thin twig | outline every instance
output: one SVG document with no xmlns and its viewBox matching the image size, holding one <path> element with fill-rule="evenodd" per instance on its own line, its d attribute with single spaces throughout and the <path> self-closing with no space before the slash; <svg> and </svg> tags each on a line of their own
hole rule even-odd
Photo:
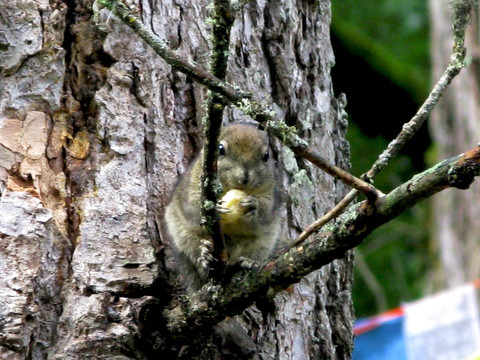
<svg viewBox="0 0 480 360">
<path fill-rule="evenodd" d="M 352 189 L 337 205 L 322 216 L 307 227 L 302 232 L 288 247 L 287 251 L 292 248 L 297 246 L 300 244 L 313 233 L 318 230 L 331 220 L 341 215 L 355 198 L 358 194 L 358 190 Z"/>
<path fill-rule="evenodd" d="M 391 159 L 399 153 L 406 143 L 409 140 L 416 134 L 433 109 L 437 104 L 444 92 L 455 76 L 457 76 L 463 67 L 465 67 L 465 53 L 464 48 L 455 50 L 446 69 L 423 104 L 412 119 L 408 123 L 404 124 L 401 131 L 394 140 L 390 142 L 386 150 L 381 154 L 372 167 L 365 175 L 368 180 L 372 180 L 376 175 L 386 167 Z"/>
<path fill-rule="evenodd" d="M 314 152 L 309 148 L 305 149 L 299 148 L 291 148 L 298 155 L 308 160 L 321 169 L 338 179 L 342 179 L 342 182 L 352 187 L 366 196 L 368 200 L 374 203 L 377 199 L 381 198 L 384 194 L 370 184 L 355 177 L 346 171 L 336 166 L 334 166 L 318 154 Z"/>
<path fill-rule="evenodd" d="M 159 55 L 174 68 L 184 73 L 196 81 L 204 85 L 210 90 L 222 96 L 223 100 L 230 102 L 241 109 L 255 120 L 261 123 L 269 134 L 278 138 L 298 155 L 306 158 L 327 173 L 337 178 L 341 181 L 367 195 L 369 199 L 377 197 L 379 194 L 373 186 L 362 180 L 329 163 L 322 157 L 317 154 L 289 127 L 280 121 L 276 121 L 275 116 L 268 108 L 273 108 L 251 100 L 251 94 L 237 89 L 205 70 L 193 61 L 187 61 L 169 48 L 166 44 L 144 25 L 138 17 L 120 0 L 98 0 L 99 4 L 106 7 L 116 15 L 150 46 Z"/>
<path fill-rule="evenodd" d="M 385 168 L 393 157 L 395 157 L 408 141 L 417 133 L 436 105 L 451 82 L 460 72 L 466 65 L 466 49 L 464 45 L 465 34 L 470 12 L 473 6 L 472 1 L 463 0 L 456 4 L 453 4 L 454 12 L 454 24 L 461 24 L 454 26 L 455 36 L 451 59 L 444 72 L 420 108 L 410 121 L 404 124 L 401 131 L 394 140 L 390 142 L 388 146 L 378 158 L 367 173 L 363 174 L 361 178 L 371 183 L 376 175 Z M 355 187 L 332 209 L 307 227 L 293 242 L 289 248 L 296 246 L 303 242 L 306 238 L 319 229 L 331 220 L 339 216 L 350 204 L 355 199 L 359 192 Z M 455 21 L 459 18 L 463 18 L 463 21 Z"/>
<path fill-rule="evenodd" d="M 369 182 L 382 170 L 386 167 L 391 159 L 399 153 L 406 143 L 409 140 L 417 133 L 436 105 L 451 82 L 460 72 L 463 68 L 467 66 L 465 42 L 466 29 L 470 21 L 472 10 L 475 6 L 476 0 L 457 0 L 451 2 L 453 13 L 453 22 L 454 40 L 449 64 L 418 111 L 408 123 L 404 124 L 401 131 L 394 140 L 390 142 L 386 150 L 381 154 L 372 167 L 363 177 Z"/>
<path fill-rule="evenodd" d="M 174 68 L 182 72 L 194 80 L 204 85 L 209 89 L 221 95 L 225 98 L 232 102 L 239 103 L 244 99 L 250 98 L 251 94 L 235 89 L 229 84 L 216 77 L 193 61 L 187 60 L 170 49 L 165 41 L 162 40 L 143 24 L 139 17 L 133 12 L 120 0 L 98 0 L 98 3 L 107 8 L 117 16 L 141 38 L 161 57 Z"/>
<path fill-rule="evenodd" d="M 216 209 L 216 205 L 220 192 L 217 185 L 218 137 L 221 129 L 224 106 L 221 97 L 215 93 L 210 91 L 207 100 L 207 112 L 205 118 L 205 133 L 204 158 L 202 180 L 202 210 L 204 225 L 211 236 L 213 241 L 213 250 L 212 255 L 214 260 L 210 266 L 214 271 L 213 276 L 216 277 L 221 271 L 226 260 L 225 245 L 223 237 L 220 230 L 220 225 Z M 210 69 L 213 75 L 221 79 L 225 79 L 227 70 L 228 52 L 230 37 L 230 31 L 233 21 L 228 0 L 213 0 L 212 27 L 212 45 L 210 64 Z"/>
</svg>

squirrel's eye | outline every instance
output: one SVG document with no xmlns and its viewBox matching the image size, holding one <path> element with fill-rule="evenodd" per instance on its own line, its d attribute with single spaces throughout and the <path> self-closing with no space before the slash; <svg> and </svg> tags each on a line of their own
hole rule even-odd
<svg viewBox="0 0 480 360">
<path fill-rule="evenodd" d="M 224 154 L 225 156 L 225 148 L 223 144 L 219 144 L 219 148 L 218 146 L 219 151 L 219 155 L 223 156 Z"/>
<path fill-rule="evenodd" d="M 269 153 L 270 152 L 266 151 L 263 156 L 262 160 L 265 162 L 267 162 L 269 158 Z"/>
</svg>

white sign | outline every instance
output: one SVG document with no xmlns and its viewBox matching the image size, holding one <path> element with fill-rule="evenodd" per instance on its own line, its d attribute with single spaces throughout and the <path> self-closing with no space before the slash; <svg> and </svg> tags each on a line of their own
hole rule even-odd
<svg viewBox="0 0 480 360">
<path fill-rule="evenodd" d="M 404 327 L 408 358 L 410 360 L 464 360 L 480 351 L 480 328 L 475 287 L 469 284 L 408 304 L 404 305 L 405 315 L 405 327 Z"/>
</svg>

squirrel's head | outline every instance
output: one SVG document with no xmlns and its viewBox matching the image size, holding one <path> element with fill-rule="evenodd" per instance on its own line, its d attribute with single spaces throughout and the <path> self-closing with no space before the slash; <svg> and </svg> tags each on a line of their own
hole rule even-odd
<svg viewBox="0 0 480 360">
<path fill-rule="evenodd" d="M 232 189 L 240 189 L 251 195 L 269 190 L 274 186 L 275 178 L 272 157 L 271 159 L 268 143 L 268 139 L 266 133 L 258 130 L 255 126 L 241 123 L 227 125 L 222 131 L 219 137 L 218 175 L 223 187 L 223 191 L 226 192 Z"/>
</svg>

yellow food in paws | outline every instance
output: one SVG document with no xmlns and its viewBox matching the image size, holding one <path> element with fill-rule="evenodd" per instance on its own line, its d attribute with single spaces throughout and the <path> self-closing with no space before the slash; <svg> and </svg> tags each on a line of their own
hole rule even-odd
<svg viewBox="0 0 480 360">
<path fill-rule="evenodd" d="M 247 194 L 240 190 L 234 189 L 229 191 L 222 197 L 221 202 L 221 206 L 230 209 L 231 211 L 227 213 L 220 214 L 221 219 L 222 223 L 231 223 L 236 221 L 244 215 L 245 211 L 244 207 L 240 206 L 240 202 L 247 197 Z"/>
</svg>

